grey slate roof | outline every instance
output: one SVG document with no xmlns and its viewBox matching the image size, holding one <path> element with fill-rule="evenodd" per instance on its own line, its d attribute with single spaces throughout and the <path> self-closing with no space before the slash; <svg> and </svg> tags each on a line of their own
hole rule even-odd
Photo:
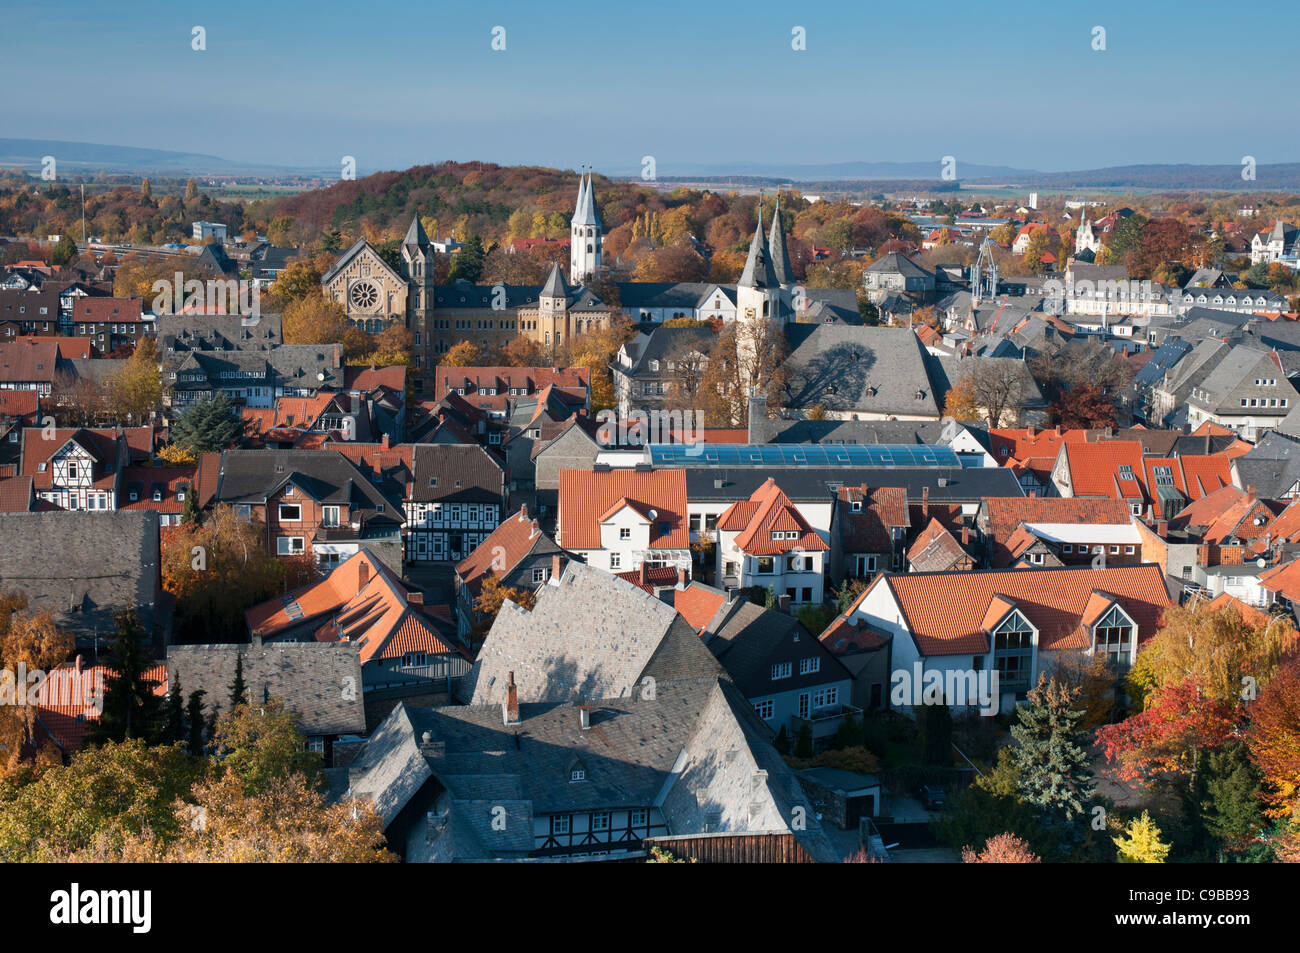
<svg viewBox="0 0 1300 953">
<path fill-rule="evenodd" d="M 742 598 L 730 604 L 723 602 L 706 628 L 705 642 L 738 687 L 750 699 L 772 691 L 769 667 L 773 653 L 782 642 L 790 640 L 796 631 L 801 639 L 807 639 L 815 651 L 820 647 L 815 638 L 798 620 L 783 612 L 769 610 Z M 827 653 L 819 653 L 824 664 L 815 676 L 797 674 L 782 682 L 782 690 L 793 690 L 812 683 L 820 684 L 852 677 L 839 661 Z"/>
<path fill-rule="evenodd" d="M 780 286 L 771 258 L 771 252 L 763 235 L 760 209 L 759 220 L 752 238 L 745 266 L 738 282 L 738 287 L 749 287 L 761 289 L 772 289 Z"/>
<path fill-rule="evenodd" d="M 427 249 L 430 243 L 426 233 L 423 227 L 418 214 L 413 217 L 404 240 L 403 245 L 409 248 L 418 249 Z"/>
<path fill-rule="evenodd" d="M 789 381 L 780 403 L 789 408 L 805 410 L 820 403 L 830 410 L 896 415 L 940 417 L 940 408 L 926 368 L 923 347 L 911 329 L 827 324 L 815 326 L 792 350 L 786 364 Z"/>
<path fill-rule="evenodd" d="M 205 692 L 204 704 L 210 709 L 214 705 L 227 713 L 230 708 L 230 689 L 235 677 L 237 657 L 243 657 L 243 674 L 250 706 L 270 696 L 283 700 L 287 711 L 300 715 L 303 734 L 317 736 L 365 732 L 360 645 L 348 641 L 326 642 L 311 641 L 238 644 L 178 645 L 168 646 L 167 663 L 169 686 L 179 677 L 185 696 L 199 689 Z"/>
<path fill-rule="evenodd" d="M 782 469 L 776 474 L 780 487 L 794 503 L 829 501 L 840 486 L 868 484 L 873 487 L 904 487 L 910 500 L 920 500 L 926 487 L 931 503 L 977 502 L 985 496 L 1024 496 L 1023 491 L 1014 473 L 1007 467 L 930 468 L 845 467 L 793 467 Z M 686 467 L 687 497 L 690 503 L 710 501 L 731 502 L 747 498 L 772 474 L 772 467 Z"/>
<path fill-rule="evenodd" d="M 768 240 L 768 244 L 775 276 L 780 285 L 788 285 L 793 283 L 794 278 L 782 222 L 778 195 Z"/>
<path fill-rule="evenodd" d="M 504 496 L 504 470 L 498 461 L 484 448 L 475 444 L 416 444 L 413 451 L 413 476 L 408 497 L 411 502 L 500 502 Z"/>
<path fill-rule="evenodd" d="M 389 498 L 349 459 L 334 450 L 294 450 L 259 449 L 255 450 L 229 450 L 222 453 L 213 502 L 261 504 L 290 480 L 303 492 L 322 504 L 347 504 L 360 514 L 364 525 L 395 526 L 403 520 L 401 501 Z"/>
<path fill-rule="evenodd" d="M 1251 451 L 1233 461 L 1234 483 L 1240 487 L 1255 486 L 1259 497 L 1266 500 L 1282 498 L 1300 479 L 1300 439 L 1272 430 L 1264 436 Z"/>
<path fill-rule="evenodd" d="M 542 815 L 624 807 L 660 807 L 672 833 L 791 831 L 797 808 L 802 808 L 808 830 L 792 831 L 817 860 L 836 859 L 793 773 L 770 745 L 770 734 L 734 685 L 716 677 L 661 681 L 653 693 L 593 701 L 590 728 L 582 730 L 576 706 L 564 702 L 520 703 L 520 725 L 506 728 L 498 704 L 430 708 L 397 708 L 375 735 L 376 752 L 361 751 L 351 791 L 375 799 L 386 819 L 396 815 L 426 778 L 410 744 L 393 736 L 412 734 L 429 772 L 446 790 L 437 807 L 446 814 L 419 860 L 520 859 L 534 848 L 532 818 Z M 493 806 L 506 807 L 507 824 L 493 826 Z M 570 772 L 581 766 L 586 780 L 573 783 Z"/>
<path fill-rule="evenodd" d="M 574 560 L 569 562 L 562 577 L 542 588 L 531 613 L 508 602 L 501 609 L 469 673 L 462 679 L 461 692 L 473 705 L 498 704 L 504 699 L 509 671 L 514 671 L 520 702 L 548 702 L 627 697 L 647 674 L 659 680 L 714 675 L 722 671 L 688 623 L 666 604 L 628 582 Z"/>
<path fill-rule="evenodd" d="M 558 263 L 553 263 L 547 279 L 539 294 L 544 297 L 568 298 L 568 289 Z"/>
<path fill-rule="evenodd" d="M 147 631 L 169 631 L 173 599 L 160 588 L 159 514 L 151 511 L 0 513 L 0 593 L 20 592 L 26 594 L 31 609 L 49 609 L 58 625 L 73 632 L 79 643 L 90 642 L 98 635 L 100 646 L 116 632 L 114 614 L 134 604 Z"/>
<path fill-rule="evenodd" d="M 891 252 L 881 257 L 866 268 L 865 272 L 891 274 L 898 273 L 905 277 L 934 279 L 933 273 L 919 265 L 905 255 L 897 252 Z"/>
<path fill-rule="evenodd" d="M 857 421 L 790 419 L 761 417 L 750 421 L 749 443 L 792 444 L 842 443 L 847 444 L 906 444 L 935 445 L 940 443 L 947 427 L 942 421 Z"/>
</svg>

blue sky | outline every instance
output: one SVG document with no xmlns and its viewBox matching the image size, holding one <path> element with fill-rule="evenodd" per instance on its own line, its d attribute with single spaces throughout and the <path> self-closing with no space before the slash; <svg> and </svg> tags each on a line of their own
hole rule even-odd
<svg viewBox="0 0 1300 953">
<path fill-rule="evenodd" d="M 9 95 L 1 136 L 87 141 L 206 153 L 248 162 L 336 167 L 342 155 L 355 155 L 360 173 L 451 158 L 573 167 L 586 162 L 613 174 L 637 171 L 642 155 L 654 155 L 661 176 L 684 164 L 930 161 L 949 154 L 961 161 L 1055 171 L 1143 162 L 1239 164 L 1244 154 L 1265 163 L 1300 161 L 1294 6 L 1277 2 L 1253 3 L 909 3 L 670 0 L 540 3 L 258 0 L 117 3 L 10 0 L 0 41 L 0 82 Z M 191 50 L 191 28 L 206 28 L 207 50 Z M 792 27 L 806 28 L 807 50 L 791 50 Z M 506 27 L 506 51 L 491 50 L 494 26 Z M 1093 26 L 1106 29 L 1106 51 L 1092 50 Z"/>
</svg>

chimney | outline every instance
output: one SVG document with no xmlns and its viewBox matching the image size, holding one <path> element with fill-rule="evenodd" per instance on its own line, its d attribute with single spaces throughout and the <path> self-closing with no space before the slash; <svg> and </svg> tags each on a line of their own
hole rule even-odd
<svg viewBox="0 0 1300 953">
<path fill-rule="evenodd" d="M 970 538 L 969 526 L 963 525 L 961 529 L 961 544 L 964 550 L 969 546 Z"/>
<path fill-rule="evenodd" d="M 689 577 L 687 569 L 681 566 L 677 566 L 677 586 L 683 588 L 687 586 L 689 582 Z"/>
<path fill-rule="evenodd" d="M 526 503 L 521 505 L 519 515 L 519 520 L 522 522 L 528 522 L 528 512 Z"/>
<path fill-rule="evenodd" d="M 389 434 L 386 433 L 381 436 L 381 445 L 383 449 L 390 449 L 391 443 Z"/>
<path fill-rule="evenodd" d="M 82 654 L 77 654 L 75 661 L 75 671 L 79 674 L 84 671 L 84 662 Z"/>
<path fill-rule="evenodd" d="M 1156 526 L 1156 535 L 1162 539 L 1166 537 L 1168 533 L 1168 520 L 1158 520 Z"/>
<path fill-rule="evenodd" d="M 1247 485 L 1247 502 L 1252 505 L 1257 499 L 1257 490 L 1255 485 Z"/>
<path fill-rule="evenodd" d="M 1031 424 L 1026 429 L 1027 437 L 1032 439 L 1036 433 L 1036 427 Z"/>
<path fill-rule="evenodd" d="M 778 596 L 777 603 L 779 610 L 784 613 L 789 613 L 791 602 L 790 596 L 787 593 L 782 595 Z"/>
<path fill-rule="evenodd" d="M 928 509 L 930 490 L 929 486 L 922 486 L 922 512 L 923 518 L 928 518 Z"/>
<path fill-rule="evenodd" d="M 413 590 L 408 593 L 407 601 L 408 605 L 417 606 L 424 606 L 424 596 L 423 592 Z"/>
<path fill-rule="evenodd" d="M 643 561 L 638 568 L 638 577 L 640 584 L 645 585 L 647 582 L 647 564 Z"/>
<path fill-rule="evenodd" d="M 558 579 L 562 577 L 564 565 L 564 560 L 562 554 L 557 553 L 552 555 L 551 578 Z"/>
<path fill-rule="evenodd" d="M 513 671 L 509 671 L 508 675 L 507 696 L 502 705 L 504 725 L 515 725 L 520 724 L 519 707 L 516 684 Z"/>
<path fill-rule="evenodd" d="M 370 566 L 364 557 L 358 560 L 358 588 L 361 588 L 368 584 L 370 573 Z"/>
<path fill-rule="evenodd" d="M 592 707 L 584 704 L 578 707 L 580 719 L 580 729 L 585 731 L 590 728 Z"/>
</svg>

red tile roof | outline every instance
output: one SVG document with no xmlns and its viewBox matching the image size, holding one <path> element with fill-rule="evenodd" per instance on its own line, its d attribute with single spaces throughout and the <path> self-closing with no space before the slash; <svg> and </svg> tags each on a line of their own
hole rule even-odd
<svg viewBox="0 0 1300 953">
<path fill-rule="evenodd" d="M 0 394 L 0 417 L 13 418 L 23 418 L 28 424 L 36 422 L 32 418 L 39 414 L 39 408 L 40 398 L 38 392 L 33 390 L 2 390 Z"/>
<path fill-rule="evenodd" d="M 933 573 L 883 574 L 853 603 L 855 611 L 876 586 L 889 586 L 901 610 L 903 620 L 922 655 L 935 656 L 986 653 L 989 649 L 989 622 L 1004 617 L 1011 603 L 1039 630 L 1039 650 L 1051 650 L 1080 647 L 1080 624 L 1096 589 L 1112 593 L 1123 609 L 1137 622 L 1142 643 L 1156 632 L 1162 612 L 1171 604 L 1160 567 L 1153 564 L 1102 568 L 1076 567 Z"/>
<path fill-rule="evenodd" d="M 521 507 L 519 512 L 508 517 L 467 557 L 457 564 L 456 571 L 463 584 L 469 588 L 472 595 L 477 596 L 487 575 L 494 574 L 500 578 L 511 572 L 524 557 L 528 555 L 543 537 L 538 521 L 527 516 L 527 507 Z"/>
<path fill-rule="evenodd" d="M 74 752 L 82 746 L 92 724 L 99 719 L 103 692 L 109 677 L 107 666 L 93 666 L 82 668 L 79 673 L 75 664 L 64 664 L 49 672 L 42 688 L 41 702 L 35 707 L 35 715 L 50 737 L 66 755 Z M 165 696 L 167 691 L 167 674 L 165 664 L 156 664 L 144 670 L 143 677 L 154 685 L 154 695 Z"/>
<path fill-rule="evenodd" d="M 1131 522 L 1131 513 L 1126 503 L 1120 500 L 1105 500 L 1092 498 L 1028 497 L 986 497 L 983 502 L 987 512 L 992 548 L 993 566 L 998 567 L 1006 566 L 1010 559 L 1008 544 L 1015 531 L 1024 523 L 1107 524 L 1127 524 Z"/>
<path fill-rule="evenodd" d="M 847 486 L 836 489 L 842 537 L 845 553 L 879 553 L 892 551 L 894 529 L 910 527 L 907 490 L 902 487 L 871 487 L 866 484 Z M 861 508 L 855 513 L 853 503 L 861 504 Z"/>
<path fill-rule="evenodd" d="M 39 343 L 26 338 L 0 345 L 0 382 L 19 383 L 42 382 L 52 382 L 57 369 L 59 349 L 56 343 Z"/>
<path fill-rule="evenodd" d="M 78 297 L 73 307 L 73 315 L 72 319 L 74 323 L 109 323 L 140 322 L 142 318 L 142 299 L 137 298 L 87 297 Z"/>
<path fill-rule="evenodd" d="M 656 528 L 652 527 L 650 546 L 656 549 L 689 549 L 689 538 L 686 520 L 687 506 L 685 470 L 678 468 L 641 472 L 631 469 L 614 469 L 603 471 L 564 469 L 560 471 L 558 502 L 559 544 L 569 550 L 601 550 L 600 520 L 614 502 L 624 498 L 656 511 L 656 523 L 669 523 L 669 533 L 665 536 L 657 535 Z"/>
<path fill-rule="evenodd" d="M 1140 441 L 1117 441 L 1066 443 L 1064 449 L 1074 496 L 1091 496 L 1122 500 L 1147 500 L 1138 476 L 1142 471 L 1143 450 Z M 1126 465 L 1133 476 L 1129 479 L 1122 476 L 1119 469 Z"/>
<path fill-rule="evenodd" d="M 930 522 L 916 538 L 906 553 L 909 564 L 913 565 L 918 571 L 927 571 L 931 569 L 949 569 L 968 555 L 956 538 L 943 523 L 936 518 L 931 518 Z"/>
<path fill-rule="evenodd" d="M 731 505 L 718 518 L 717 529 L 738 533 L 733 542 L 742 552 L 751 555 L 768 555 L 783 554 L 794 550 L 811 551 L 827 551 L 829 546 L 803 516 L 773 478 L 769 477 L 748 499 Z M 783 539 L 773 539 L 773 533 L 782 533 Z M 784 538 L 791 531 L 798 534 L 795 538 Z"/>
<path fill-rule="evenodd" d="M 391 570 L 362 550 L 338 564 L 325 578 L 254 607 L 244 614 L 251 633 L 267 637 L 318 619 L 320 623 L 313 632 L 317 641 L 351 641 L 359 644 L 362 664 L 381 659 L 397 658 L 412 652 L 467 655 L 462 647 L 448 644 L 420 611 L 408 603 L 409 592 Z"/>
<path fill-rule="evenodd" d="M 56 345 L 59 357 L 64 360 L 85 359 L 97 357 L 99 352 L 91 337 L 49 336 L 32 335 L 24 339 L 39 343 L 52 343 Z"/>
<path fill-rule="evenodd" d="M 674 609 L 698 632 L 702 631 L 709 623 L 725 600 L 725 594 L 693 582 L 684 589 L 677 591 L 674 596 Z"/>
<path fill-rule="evenodd" d="M 1271 568 L 1260 575 L 1259 580 L 1262 587 L 1284 597 L 1293 602 L 1300 602 L 1300 558 Z"/>
<path fill-rule="evenodd" d="M 29 476 L 15 476 L 10 478 L 0 479 L 0 512 L 7 513 L 31 512 L 34 504 L 33 479 Z"/>
<path fill-rule="evenodd" d="M 1012 460 L 1024 460 L 1030 457 L 1048 456 L 1054 459 L 1063 443 L 1082 443 L 1087 441 L 1087 431 L 1080 429 L 1067 429 L 1063 431 L 1058 428 L 1047 430 L 1036 428 L 996 428 L 988 431 L 992 453 L 996 460 L 1006 463 Z"/>
<path fill-rule="evenodd" d="M 344 387 L 348 390 L 355 390 L 369 393 L 381 387 L 401 393 L 405 390 L 407 368 L 401 365 L 384 367 L 371 367 L 349 366 L 344 369 Z"/>
<path fill-rule="evenodd" d="M 182 488 L 193 489 L 197 470 L 197 466 L 176 466 L 172 467 L 128 467 L 123 470 L 122 486 L 122 497 L 118 502 L 118 510 L 144 510 L 170 514 L 181 514 L 184 509 L 184 502 L 177 497 Z M 156 483 L 162 486 L 161 500 L 155 501 L 152 496 L 152 490 Z M 139 499 L 133 502 L 129 499 L 133 483 L 139 486 Z"/>
</svg>

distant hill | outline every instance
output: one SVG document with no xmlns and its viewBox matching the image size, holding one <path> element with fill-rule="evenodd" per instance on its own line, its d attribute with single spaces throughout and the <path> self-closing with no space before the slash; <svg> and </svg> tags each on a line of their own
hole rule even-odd
<svg viewBox="0 0 1300 953">
<path fill-rule="evenodd" d="M 1055 173 L 1030 173 L 1007 176 L 992 175 L 982 178 L 964 178 L 966 184 L 1011 184 L 1042 189 L 1129 188 L 1163 191 L 1174 190 L 1227 191 L 1300 191 L 1300 162 L 1257 165 L 1254 180 L 1242 180 L 1242 165 L 1147 164 Z"/>
<path fill-rule="evenodd" d="M 27 172 L 40 172 L 44 156 L 54 156 L 59 167 L 71 172 L 88 173 L 94 172 L 147 174 L 156 173 L 173 176 L 210 174 L 217 175 L 294 173 L 308 171 L 268 165 L 256 166 L 229 160 L 216 156 L 127 146 L 68 141 L 0 138 L 0 168 L 17 168 Z"/>
<path fill-rule="evenodd" d="M 902 162 L 876 162 L 858 161 L 812 164 L 784 164 L 745 161 L 724 163 L 675 165 L 658 169 L 659 175 L 664 178 L 712 178 L 733 180 L 739 177 L 759 177 L 773 180 L 807 182 L 814 181 L 941 180 L 941 158 L 928 161 Z M 1009 167 L 958 162 L 955 169 L 959 178 L 1017 178 L 1040 173 Z"/>
</svg>

